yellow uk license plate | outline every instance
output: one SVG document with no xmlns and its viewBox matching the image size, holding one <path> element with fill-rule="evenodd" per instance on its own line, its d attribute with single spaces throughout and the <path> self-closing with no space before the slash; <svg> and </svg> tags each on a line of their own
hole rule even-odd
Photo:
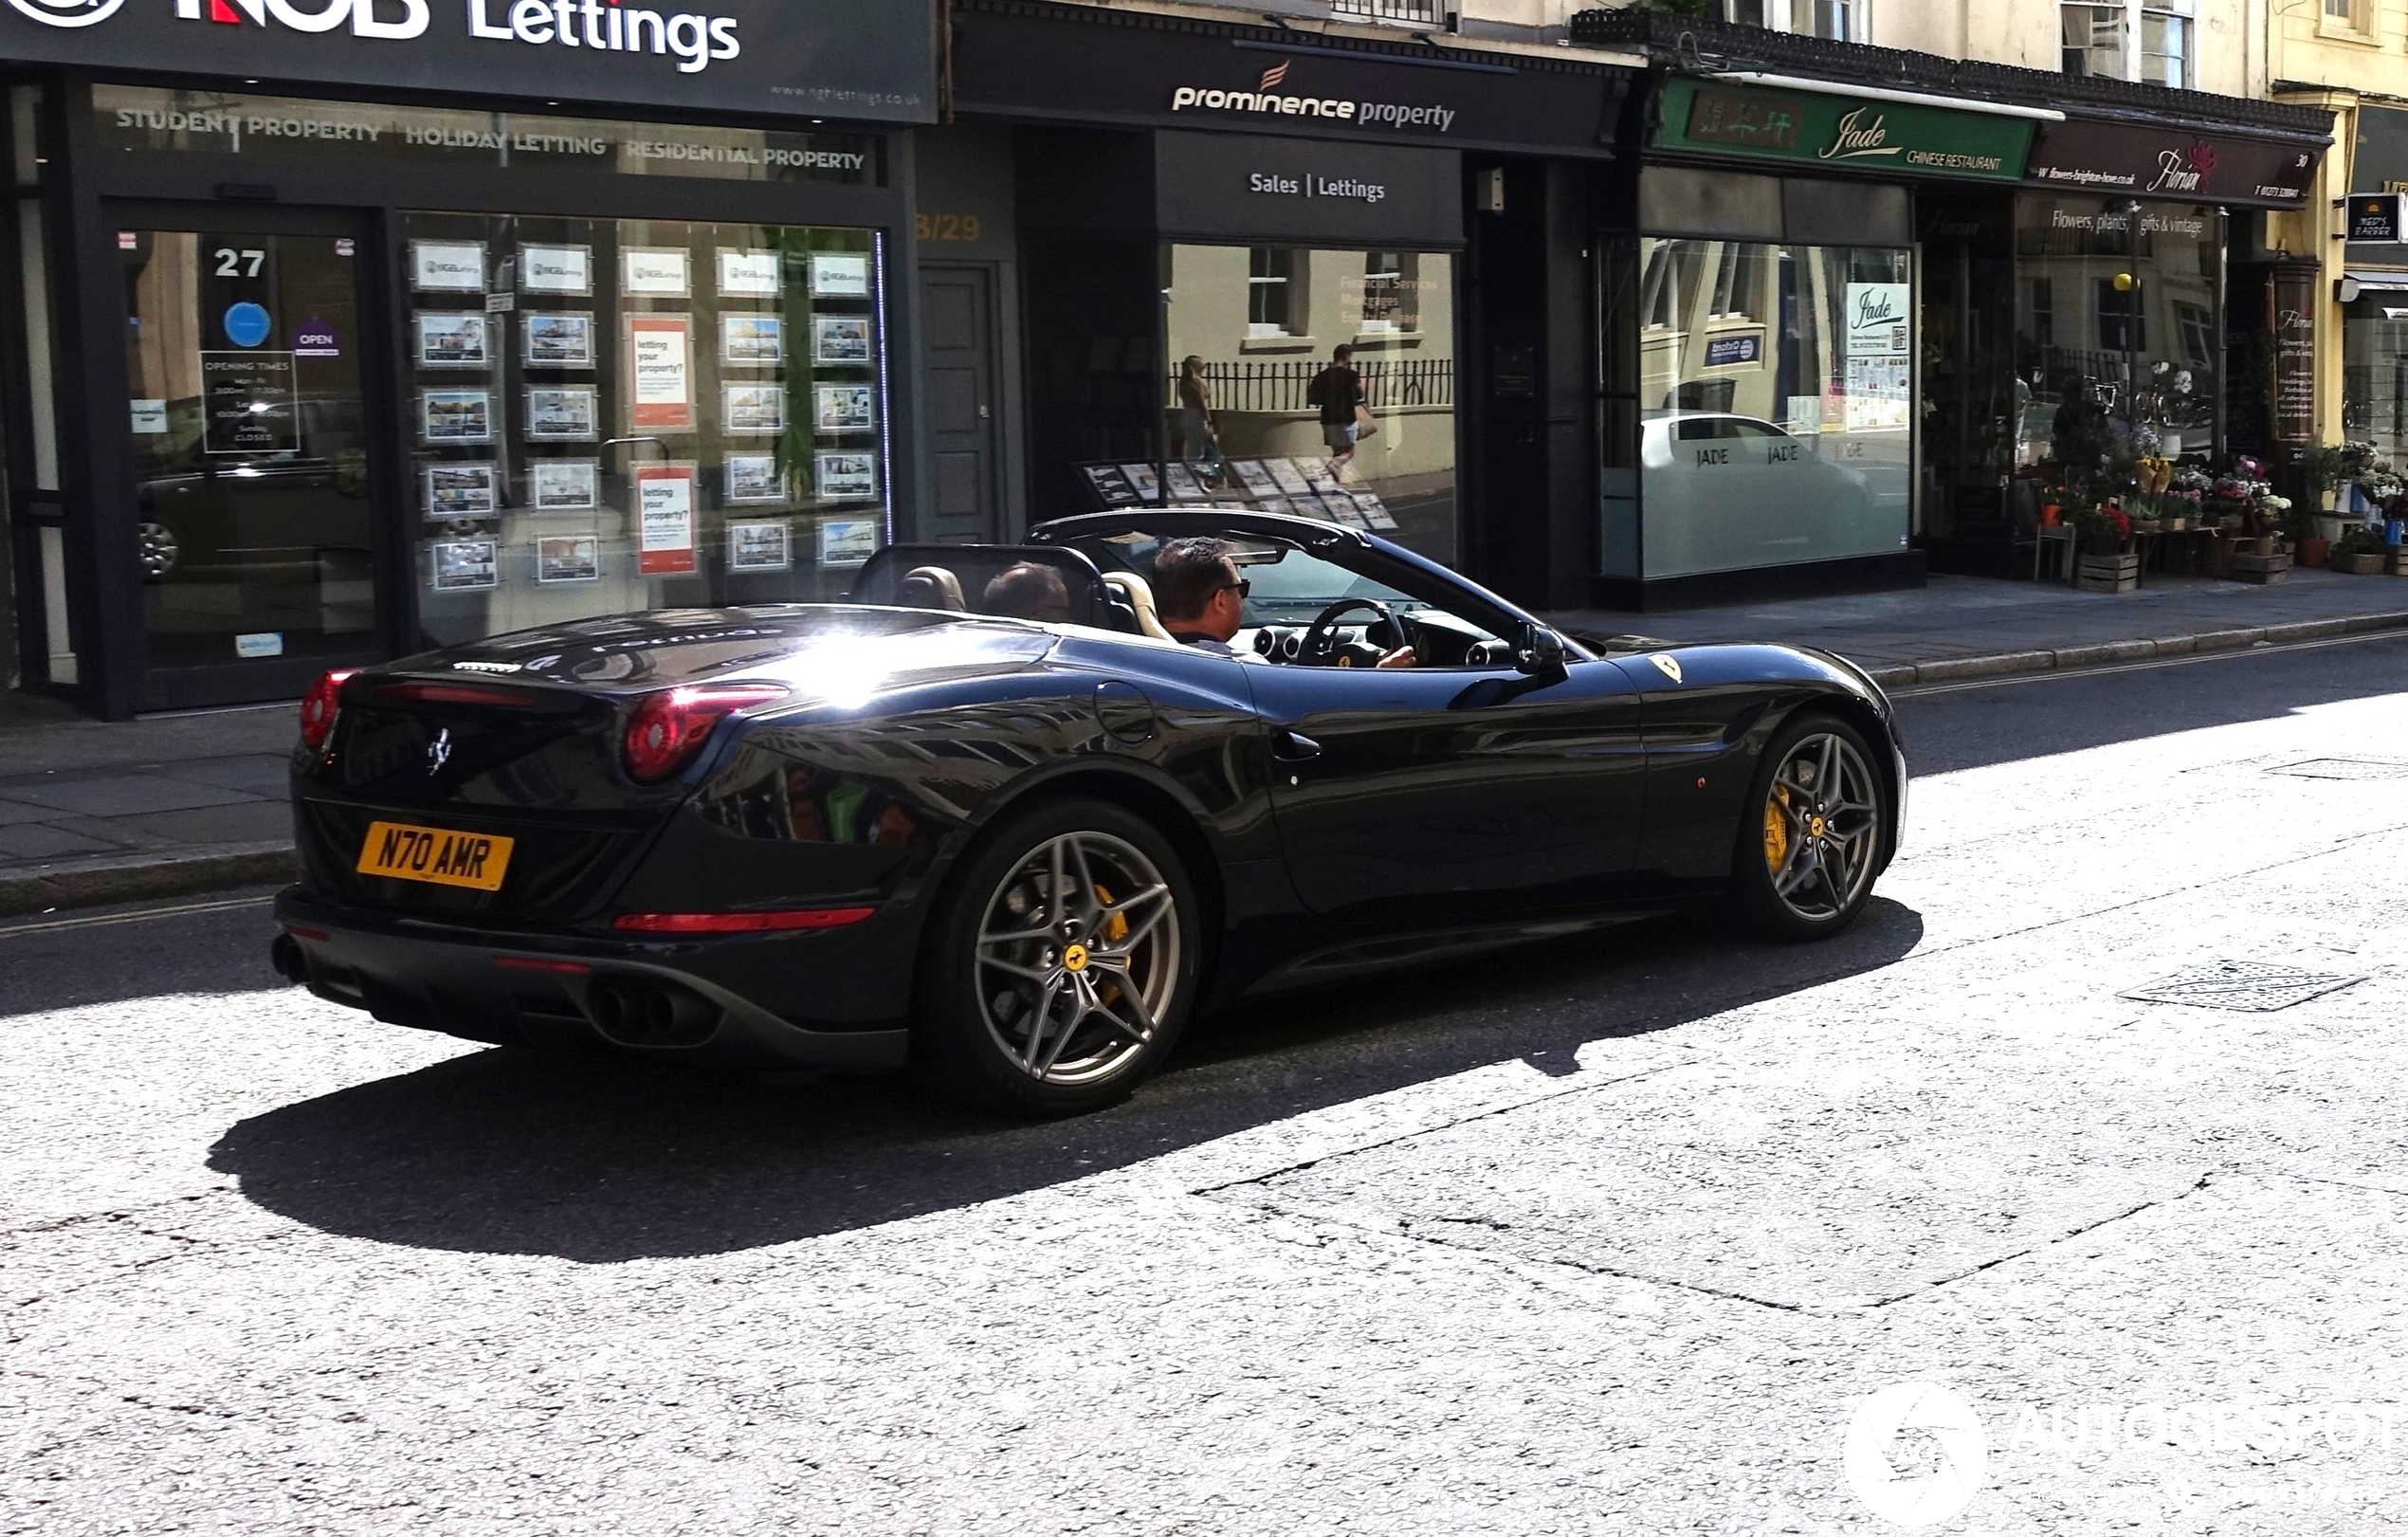
<svg viewBox="0 0 2408 1537">
<path fill-rule="evenodd" d="M 371 825 L 356 869 L 359 873 L 490 892 L 501 888 L 515 844 L 515 839 L 379 821 Z"/>
</svg>

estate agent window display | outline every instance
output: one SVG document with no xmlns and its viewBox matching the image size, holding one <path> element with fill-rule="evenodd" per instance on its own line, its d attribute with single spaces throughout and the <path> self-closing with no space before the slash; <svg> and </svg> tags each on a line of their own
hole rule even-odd
<svg viewBox="0 0 2408 1537">
<path fill-rule="evenodd" d="M 623 611 L 837 597 L 881 540 L 886 519 L 886 451 L 877 237 L 867 230 L 410 212 L 401 220 L 410 307 L 406 342 L 418 505 L 422 626 L 433 645 Z"/>
</svg>

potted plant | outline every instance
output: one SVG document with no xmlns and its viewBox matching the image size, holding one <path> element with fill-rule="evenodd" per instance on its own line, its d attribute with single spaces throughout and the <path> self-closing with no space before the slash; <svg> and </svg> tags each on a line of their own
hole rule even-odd
<svg viewBox="0 0 2408 1537">
<path fill-rule="evenodd" d="M 2381 574 L 2386 570 L 2388 551 L 2381 534 L 2374 529 L 2360 527 L 2351 530 L 2330 547 L 2326 562 L 2330 569 L 2369 576 Z"/>
<path fill-rule="evenodd" d="M 2322 516 L 2306 506 L 2293 504 L 2289 500 L 2269 495 L 2266 499 L 2270 517 L 2292 541 L 2298 564 L 2318 567 L 2325 563 L 2332 540 L 2322 533 Z"/>
<path fill-rule="evenodd" d="M 2334 490 L 2350 470 L 2351 460 L 2347 446 L 2317 445 L 2300 450 L 2297 463 L 2300 478 L 2311 504 L 2311 515 L 2321 513 L 2330 506 Z M 2337 537 L 2337 532 L 2323 537 Z"/>
<path fill-rule="evenodd" d="M 2081 505 L 2074 514 L 2080 548 L 2076 563 L 2076 587 L 2081 590 L 2122 593 L 2138 587 L 2139 555 L 2127 552 L 2133 525 L 2125 513 L 2112 503 L 2106 505 Z"/>
</svg>

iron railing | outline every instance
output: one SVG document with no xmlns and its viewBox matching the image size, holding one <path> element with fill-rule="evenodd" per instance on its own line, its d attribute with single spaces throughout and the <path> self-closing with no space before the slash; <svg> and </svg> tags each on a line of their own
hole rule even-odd
<svg viewBox="0 0 2408 1537">
<path fill-rule="evenodd" d="M 1446 0 L 1331 0 L 1330 9 L 1334 17 L 1441 27 L 1447 23 Z"/>
<path fill-rule="evenodd" d="M 1207 363 L 1206 371 L 1215 412 L 1264 414 L 1306 414 L 1319 410 L 1307 398 L 1312 380 L 1329 365 L 1314 360 Z M 1454 404 L 1455 374 L 1452 358 L 1422 358 L 1357 363 L 1368 405 L 1375 411 L 1420 407 L 1448 408 Z M 1179 399 L 1178 376 L 1173 375 L 1168 381 L 1167 397 L 1175 403 Z"/>
</svg>

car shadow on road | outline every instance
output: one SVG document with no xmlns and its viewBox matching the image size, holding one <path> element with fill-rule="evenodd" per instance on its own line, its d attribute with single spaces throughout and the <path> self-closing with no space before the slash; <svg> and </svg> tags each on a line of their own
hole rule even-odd
<svg viewBox="0 0 2408 1537">
<path fill-rule="evenodd" d="M 549 1254 L 595 1263 L 739 1251 L 876 1225 L 1046 1188 L 1318 1109 L 1516 1058 L 1560 1076 L 1590 1070 L 1606 1081 L 1619 1042 L 1886 967 L 1912 952 L 1925 929 L 1917 913 L 1878 899 L 1850 934 L 1816 946 L 1739 943 L 1703 923 L 1666 920 L 1352 986 L 1260 1001 L 1199 1023 L 1169 1068 L 1122 1107 L 1075 1122 L 1011 1124 L 932 1101 L 906 1079 L 825 1079 L 798 1086 L 641 1064 L 493 1050 L 279 1108 L 234 1125 L 209 1160 L 260 1206 L 320 1230 L 381 1242 L 442 1250 Z"/>
</svg>

